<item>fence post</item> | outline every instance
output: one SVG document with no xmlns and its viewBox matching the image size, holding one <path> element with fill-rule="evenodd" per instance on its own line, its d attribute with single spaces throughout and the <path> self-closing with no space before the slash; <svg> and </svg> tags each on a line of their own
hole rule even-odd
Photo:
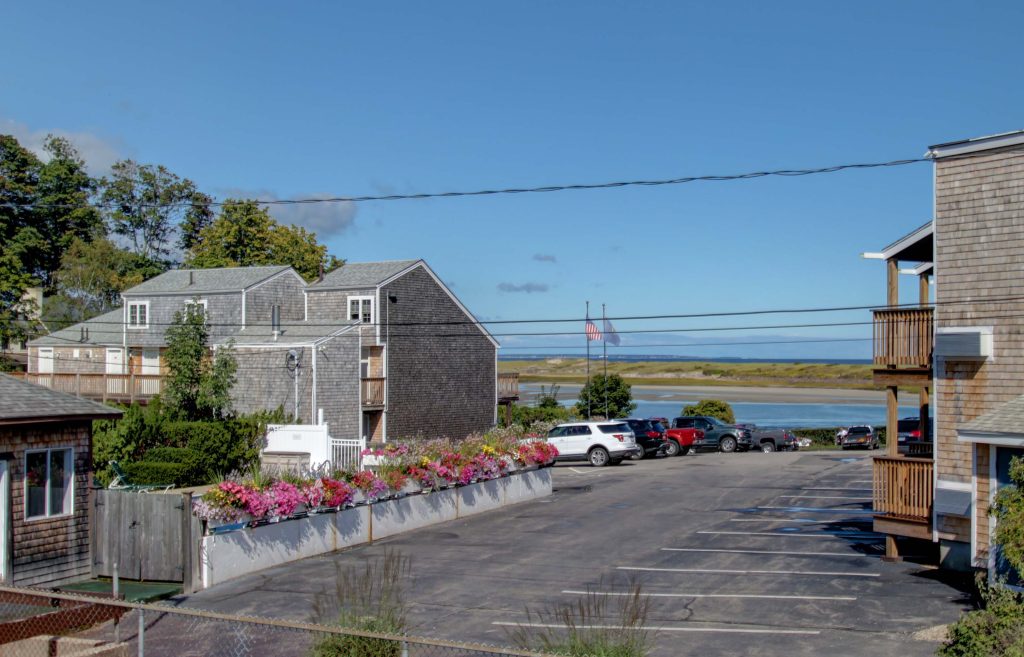
<svg viewBox="0 0 1024 657">
<path fill-rule="evenodd" d="M 138 648 L 137 653 L 138 657 L 144 657 L 145 652 L 144 649 L 144 634 L 145 630 L 144 617 L 144 610 L 140 608 L 138 611 L 138 631 L 137 644 Z"/>
<path fill-rule="evenodd" d="M 116 560 L 113 564 L 112 579 L 112 591 L 113 599 L 118 600 L 120 599 L 119 592 L 119 582 L 118 563 Z M 114 621 L 114 642 L 119 644 L 120 640 L 119 622 L 120 616 L 115 616 Z"/>
</svg>

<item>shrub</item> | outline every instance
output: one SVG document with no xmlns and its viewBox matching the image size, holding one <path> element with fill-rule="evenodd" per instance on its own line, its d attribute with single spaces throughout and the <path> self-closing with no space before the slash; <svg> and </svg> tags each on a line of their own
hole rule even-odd
<svg viewBox="0 0 1024 657">
<path fill-rule="evenodd" d="M 981 583 L 983 609 L 965 614 L 955 623 L 949 627 L 949 639 L 936 653 L 941 657 L 1024 657 L 1024 601 L 1019 593 L 1000 587 L 988 587 Z"/>
<path fill-rule="evenodd" d="M 182 485 L 185 474 L 186 466 L 179 463 L 170 463 L 141 461 L 132 463 L 127 463 L 122 466 L 125 473 L 132 484 L 155 485 Z"/>
<path fill-rule="evenodd" d="M 722 400 L 712 399 L 705 399 L 696 404 L 688 405 L 683 408 L 681 414 L 685 416 L 691 416 L 693 415 L 714 417 L 730 424 L 735 423 L 735 416 L 732 408 L 730 404 Z"/>
<path fill-rule="evenodd" d="M 155 463 L 177 464 L 182 466 L 181 477 L 175 482 L 180 486 L 192 486 L 210 483 L 203 455 L 191 449 L 175 447 L 156 447 L 147 450 L 144 456 L 144 462 Z"/>
<path fill-rule="evenodd" d="M 94 421 L 93 442 L 93 454 L 96 467 L 96 480 L 102 485 L 108 485 L 114 475 L 108 464 L 112 459 L 123 465 L 129 462 L 139 460 L 147 448 L 160 444 L 163 424 L 162 409 L 159 400 L 155 400 L 145 407 L 134 404 L 126 409 L 122 418 L 116 421 Z"/>
</svg>

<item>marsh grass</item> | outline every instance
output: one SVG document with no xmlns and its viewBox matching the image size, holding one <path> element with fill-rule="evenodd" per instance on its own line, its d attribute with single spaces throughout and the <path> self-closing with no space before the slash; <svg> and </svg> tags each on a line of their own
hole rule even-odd
<svg viewBox="0 0 1024 657">
<path fill-rule="evenodd" d="M 592 590 L 571 602 L 553 605 L 539 610 L 526 609 L 527 621 L 508 631 L 509 640 L 517 647 L 527 650 L 574 657 L 642 657 L 647 656 L 655 635 L 646 627 L 651 602 L 638 581 L 632 580 L 627 595 L 613 596 Z M 599 584 L 598 589 L 605 588 Z"/>
<path fill-rule="evenodd" d="M 335 562 L 335 575 L 331 587 L 315 596 L 313 606 L 314 621 L 321 624 L 337 625 L 342 628 L 404 636 L 408 630 L 408 610 L 407 591 L 410 584 L 411 560 L 395 551 L 386 550 L 381 560 L 365 562 L 362 566 L 344 566 Z M 350 635 L 330 635 L 315 644 L 310 653 L 311 657 L 400 657 L 402 645 L 400 641 Z"/>
</svg>

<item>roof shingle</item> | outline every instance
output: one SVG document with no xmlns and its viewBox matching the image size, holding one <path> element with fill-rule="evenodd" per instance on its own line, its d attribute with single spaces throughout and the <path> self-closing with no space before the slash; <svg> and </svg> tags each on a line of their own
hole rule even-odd
<svg viewBox="0 0 1024 657">
<path fill-rule="evenodd" d="M 290 268 L 286 265 L 237 267 L 209 269 L 183 269 L 168 271 L 123 292 L 124 295 L 209 293 L 214 292 L 240 292 L 277 274 Z"/>
<path fill-rule="evenodd" d="M 105 405 L 23 381 L 8 375 L 0 374 L 0 424 L 9 424 L 61 418 L 96 419 L 121 417 L 122 411 Z"/>
<path fill-rule="evenodd" d="M 323 280 L 310 286 L 309 290 L 328 289 L 344 289 L 367 288 L 375 287 L 386 280 L 421 261 L 417 260 L 399 260 L 395 261 L 369 262 L 365 263 L 348 263 L 326 275 Z"/>
</svg>

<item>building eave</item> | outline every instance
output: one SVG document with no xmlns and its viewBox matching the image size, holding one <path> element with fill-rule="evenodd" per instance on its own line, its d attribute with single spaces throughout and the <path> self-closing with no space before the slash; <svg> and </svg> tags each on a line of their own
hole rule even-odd
<svg viewBox="0 0 1024 657">
<path fill-rule="evenodd" d="M 936 160 L 988 150 L 1024 144 L 1024 130 L 1018 130 L 1009 132 L 969 139 L 943 143 L 930 146 L 924 157 Z"/>
</svg>

